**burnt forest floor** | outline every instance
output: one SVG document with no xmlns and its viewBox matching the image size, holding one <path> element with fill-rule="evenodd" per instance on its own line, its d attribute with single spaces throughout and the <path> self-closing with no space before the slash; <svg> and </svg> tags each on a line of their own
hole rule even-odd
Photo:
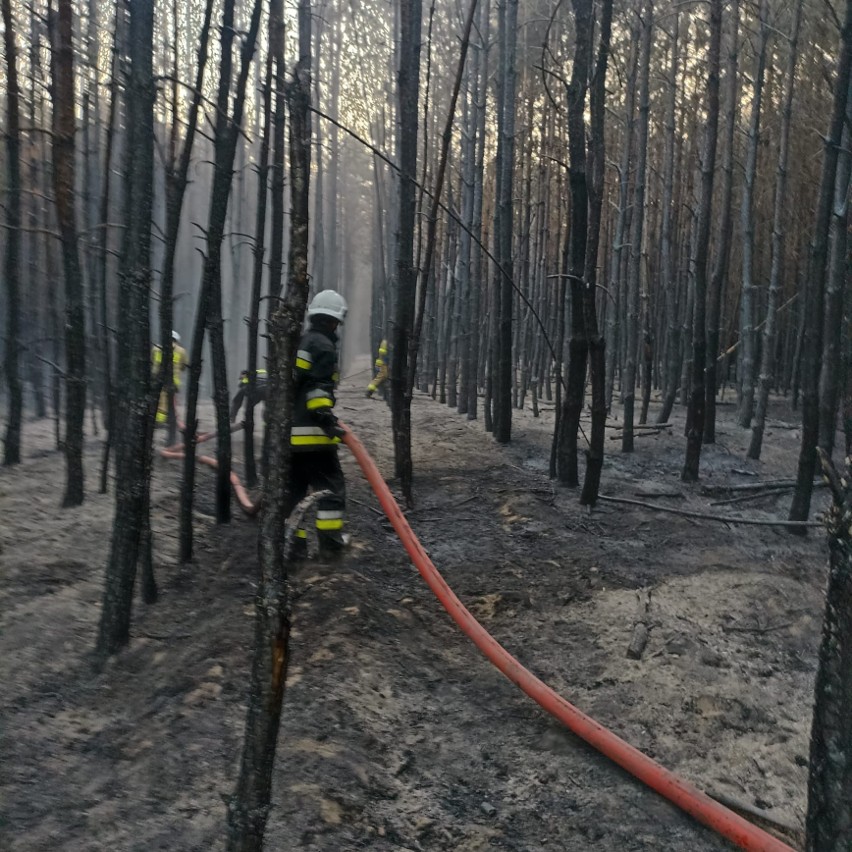
<svg viewBox="0 0 852 852">
<path fill-rule="evenodd" d="M 704 790 L 744 804 L 796 829 L 803 825 L 813 680 L 822 614 L 827 548 L 821 529 L 799 538 L 781 528 L 740 526 L 664 514 L 643 507 L 602 503 L 592 512 L 579 506 L 577 490 L 559 488 L 546 476 L 553 412 L 514 411 L 513 442 L 500 448 L 482 427 L 421 394 L 413 405 L 416 504 L 408 520 L 448 582 L 491 633 L 535 673 L 595 719 Z M 112 496 L 95 494 L 101 440 L 87 438 L 88 494 L 84 507 L 61 511 L 64 458 L 53 449 L 52 423 L 26 422 L 23 465 L 0 473 L 0 849 L 9 850 L 201 851 L 224 849 L 225 799 L 233 790 L 240 754 L 251 649 L 258 521 L 241 516 L 222 527 L 212 521 L 212 471 L 200 468 L 196 507 L 196 561 L 188 566 L 176 562 L 179 464 L 157 458 L 152 493 L 159 603 L 135 606 L 131 645 L 97 672 L 92 660 L 113 511 Z M 310 559 L 295 570 L 291 658 L 267 836 L 268 850 L 564 850 L 572 852 L 631 850 L 720 850 L 732 847 L 621 771 L 560 726 L 493 669 L 457 629 L 412 567 L 351 456 L 343 451 L 353 547 L 340 565 Z M 744 461 L 749 433 L 735 425 L 733 406 L 721 406 L 718 443 L 703 450 L 701 483 L 686 486 L 679 479 L 685 444 L 680 408 L 671 428 L 639 439 L 634 455 L 620 455 L 618 441 L 609 439 L 601 492 L 682 509 L 764 519 L 785 517 L 791 492 L 717 507 L 707 487 L 793 476 L 798 449 L 797 415 L 778 399 L 768 426 L 764 461 Z M 390 478 L 393 458 L 389 410 L 382 401 L 363 399 L 361 374 L 343 383 L 338 410 Z M 641 590 L 651 590 L 650 641 L 641 660 L 626 659 Z"/>
</svg>

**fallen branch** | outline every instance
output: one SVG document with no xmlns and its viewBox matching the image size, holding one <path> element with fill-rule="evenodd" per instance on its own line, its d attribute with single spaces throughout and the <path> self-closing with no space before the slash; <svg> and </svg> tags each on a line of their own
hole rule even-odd
<svg viewBox="0 0 852 852">
<path fill-rule="evenodd" d="M 805 832 L 797 826 L 774 819 L 761 810 L 752 807 L 723 794 L 708 791 L 709 796 L 718 802 L 786 841 L 792 842 L 795 848 L 805 848 Z"/>
<path fill-rule="evenodd" d="M 780 526 L 798 528 L 804 528 L 823 527 L 822 523 L 818 521 L 804 521 L 770 520 L 720 516 L 705 513 L 682 510 L 631 499 L 615 497 L 600 494 L 598 500 L 614 503 L 633 505 L 656 511 L 692 518 L 735 524 L 761 526 Z"/>
<path fill-rule="evenodd" d="M 633 627 L 633 634 L 627 650 L 627 658 L 637 660 L 641 659 L 649 637 L 649 628 L 648 624 L 651 604 L 651 589 L 645 589 L 637 592 L 638 612 Z"/>
<path fill-rule="evenodd" d="M 795 486 L 791 485 L 784 485 L 767 488 L 724 500 L 711 502 L 711 506 L 727 505 L 755 500 L 769 496 L 775 497 L 789 490 Z"/>
</svg>

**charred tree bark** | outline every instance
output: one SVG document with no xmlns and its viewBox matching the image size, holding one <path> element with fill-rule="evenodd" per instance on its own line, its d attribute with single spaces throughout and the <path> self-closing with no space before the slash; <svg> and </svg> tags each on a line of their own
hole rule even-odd
<svg viewBox="0 0 852 852">
<path fill-rule="evenodd" d="M 750 427 L 754 408 L 755 336 L 754 249 L 755 245 L 754 200 L 757 171 L 757 158 L 760 141 L 760 124 L 769 31 L 768 20 L 768 0 L 761 0 L 759 7 L 760 34 L 756 68 L 751 96 L 751 110 L 741 209 L 742 253 L 742 271 L 739 367 L 738 377 L 740 393 L 739 425 L 744 428 Z"/>
<path fill-rule="evenodd" d="M 498 34 L 500 45 L 499 89 L 501 101 L 498 105 L 497 180 L 495 203 L 494 240 L 496 258 L 494 305 L 497 337 L 495 341 L 493 371 L 493 434 L 498 443 L 508 443 L 511 438 L 513 373 L 512 365 L 513 293 L 513 191 L 515 136 L 515 107 L 517 83 L 516 61 L 518 0 L 501 0 L 504 8 L 500 19 L 503 23 L 502 31 Z"/>
<path fill-rule="evenodd" d="M 631 232 L 628 280 L 626 348 L 624 379 L 622 385 L 624 430 L 622 436 L 622 452 L 632 452 L 634 448 L 634 415 L 638 346 L 642 255 L 644 234 L 648 139 L 649 127 L 649 90 L 650 60 L 653 26 L 653 5 L 648 1 L 643 8 L 641 55 L 639 63 L 639 120 L 637 150 L 637 172 L 634 193 L 633 227 Z"/>
<path fill-rule="evenodd" d="M 606 149 L 605 140 L 605 107 L 606 89 L 605 85 L 610 46 L 613 5 L 612 0 L 604 0 L 602 5 L 598 53 L 590 90 L 589 193 L 590 197 L 583 298 L 583 312 L 586 338 L 589 342 L 589 359 L 591 394 L 591 426 L 590 445 L 587 452 L 585 476 L 580 501 L 582 505 L 594 506 L 597 502 L 603 465 L 607 408 L 606 399 L 606 361 L 605 340 L 599 330 L 596 302 L 597 266 L 602 214 Z"/>
<path fill-rule="evenodd" d="M 263 123 L 262 136 L 257 168 L 258 178 L 258 190 L 254 246 L 253 251 L 254 257 L 250 311 L 248 323 L 248 356 L 247 360 L 248 382 L 247 396 L 249 400 L 255 398 L 256 373 L 258 364 L 258 339 L 260 320 L 260 307 L 265 251 L 266 212 L 267 207 L 272 104 L 272 52 L 267 57 L 264 90 Z M 247 404 L 245 412 L 244 451 L 247 486 L 254 487 L 258 481 L 254 446 L 255 407 Z"/>
<path fill-rule="evenodd" d="M 243 752 L 236 791 L 228 804 L 228 852 L 261 852 L 271 798 L 272 775 L 289 659 L 290 615 L 290 594 L 288 584 L 289 554 L 282 551 L 289 502 L 290 432 L 292 421 L 293 386 L 292 371 L 308 297 L 308 197 L 311 152 L 310 109 L 310 0 L 300 0 L 299 13 L 300 59 L 286 93 L 290 109 L 291 231 L 287 296 L 272 312 L 270 334 L 268 422 L 269 426 L 269 470 L 266 482 L 259 548 L 261 577 L 256 600 L 255 641 Z"/>
<path fill-rule="evenodd" d="M 816 470 L 816 450 L 819 438 L 819 387 L 820 357 L 822 353 L 825 292 L 832 202 L 834 202 L 838 159 L 848 107 L 850 83 L 852 79 L 852 4 L 847 4 L 836 74 L 832 114 L 828 131 L 824 141 L 824 153 L 812 244 L 809 261 L 809 271 L 802 294 L 805 324 L 801 371 L 802 417 L 802 432 L 796 484 L 788 520 L 797 521 L 807 520 L 810 510 L 814 474 Z M 801 533 L 801 528 L 791 527 L 789 531 Z"/>
<path fill-rule="evenodd" d="M 722 0 L 710 0 L 710 42 L 708 55 L 707 112 L 701 169 L 701 189 L 695 240 L 695 262 L 693 318 L 693 341 L 692 384 L 688 417 L 687 446 L 682 481 L 694 481 L 698 480 L 705 416 L 706 312 L 707 268 L 719 116 L 719 82 L 722 16 Z"/>
<path fill-rule="evenodd" d="M 6 217 L 8 226 L 5 265 L 5 274 L 7 294 L 7 322 L 5 348 L 5 369 L 8 391 L 8 417 L 4 443 L 4 465 L 14 465 L 21 462 L 22 385 L 20 377 L 19 354 L 21 349 L 20 334 L 20 261 L 21 231 L 21 182 L 19 89 L 17 67 L 16 28 L 13 21 L 10 0 L 2 0 L 2 10 L 7 78 L 7 121 L 6 134 L 8 155 L 7 168 L 7 194 Z"/>
<path fill-rule="evenodd" d="M 409 340 L 414 326 L 415 310 L 416 276 L 414 266 L 414 235 L 416 204 L 416 181 L 422 4 L 420 0 L 400 0 L 400 41 L 398 51 L 398 111 L 399 213 L 397 240 L 397 295 L 392 347 L 393 357 L 390 371 L 392 426 L 394 438 L 395 472 L 401 481 L 404 497 L 410 502 L 412 498 L 411 422 L 410 401 L 406 392 L 409 370 Z"/>
<path fill-rule="evenodd" d="M 478 0 L 471 0 L 460 48 L 459 62 L 442 137 L 437 171 L 431 196 L 432 204 L 428 219 L 425 255 L 420 273 L 422 283 L 414 328 L 409 342 L 408 375 L 406 385 L 407 404 L 410 409 L 417 369 L 418 352 L 426 307 L 427 284 L 431 277 L 437 243 L 437 233 L 438 215 L 449 156 L 449 149 L 454 123 L 456 107 L 463 77 L 472 28 Z"/>
<path fill-rule="evenodd" d="M 844 478 L 834 469 L 828 456 L 820 449 L 822 466 L 832 492 L 833 504 L 827 516 L 830 556 L 826 603 L 815 688 L 815 702 L 811 734 L 806 831 L 808 852 L 845 852 L 852 847 L 852 816 L 849 811 L 852 800 L 852 719 L 848 710 L 852 702 L 852 608 L 848 605 L 852 595 L 852 489 L 849 469 Z"/>
<path fill-rule="evenodd" d="M 147 525 L 152 427 L 155 409 L 150 400 L 150 347 L 149 318 L 151 277 L 150 260 L 153 195 L 154 98 L 156 92 L 152 68 L 154 12 L 152 4 L 136 3 L 131 5 L 128 35 L 130 62 L 127 98 L 128 143 L 125 158 L 125 227 L 119 286 L 118 323 L 118 374 L 123 378 L 116 389 L 116 507 L 96 651 L 100 657 L 112 654 L 128 643 L 134 584 L 142 537 Z"/>
<path fill-rule="evenodd" d="M 798 0 L 795 9 L 784 87 L 780 134 L 771 246 L 771 259 L 766 316 L 763 333 L 763 340 L 756 406 L 750 443 L 747 458 L 760 459 L 770 390 L 776 371 L 775 345 L 777 304 L 780 293 L 783 261 L 785 209 L 788 203 L 787 190 L 790 127 L 798 48 L 798 39 L 803 0 Z"/>
<path fill-rule="evenodd" d="M 846 116 L 838 162 L 830 224 L 828 270 L 826 281 L 822 357 L 819 381 L 819 445 L 830 457 L 834 449 L 843 355 L 842 339 L 844 287 L 849 290 L 849 264 L 848 247 L 850 172 L 850 128 L 852 124 L 852 84 L 846 106 Z"/>
<path fill-rule="evenodd" d="M 737 77 L 739 33 L 739 0 L 732 0 L 728 54 L 725 82 L 725 144 L 721 169 L 722 173 L 722 185 L 716 255 L 709 284 L 707 315 L 707 358 L 706 367 L 704 443 L 715 443 L 716 401 L 718 378 L 718 356 L 720 345 L 721 308 L 727 283 L 730 261 L 733 224 L 732 208 L 735 132 L 737 119 L 738 89 Z"/>
<path fill-rule="evenodd" d="M 217 428 L 217 459 L 216 510 L 218 523 L 230 520 L 230 490 L 231 450 L 229 408 L 221 303 L 221 255 L 237 139 L 242 121 L 247 80 L 260 22 L 261 0 L 254 3 L 249 29 L 243 38 L 240 52 L 241 64 L 234 95 L 233 111 L 229 110 L 232 60 L 231 53 L 234 37 L 234 0 L 226 0 L 221 31 L 221 62 L 214 145 L 214 170 L 206 243 L 207 247 L 190 357 L 190 375 L 185 432 L 185 450 L 180 515 L 180 557 L 182 562 L 191 562 L 193 549 L 192 511 L 194 495 L 196 448 L 197 406 L 205 332 L 209 326 L 212 357 Z"/>
<path fill-rule="evenodd" d="M 589 216 L 588 164 L 586 150 L 586 133 L 585 114 L 592 53 L 592 22 L 593 8 L 591 0 L 573 0 L 576 31 L 575 51 L 572 75 L 567 87 L 568 121 L 569 173 L 571 208 L 568 263 L 568 283 L 571 301 L 571 333 L 567 381 L 560 420 L 556 464 L 558 478 L 561 483 L 572 486 L 579 485 L 577 450 L 579 424 L 584 404 L 589 342 L 585 325 L 584 298 Z"/>
<path fill-rule="evenodd" d="M 83 280 L 78 251 L 78 239 L 74 202 L 75 180 L 75 97 L 73 47 L 73 16 L 71 0 L 58 0 L 57 12 L 49 14 L 52 44 L 51 55 L 51 76 L 53 159 L 53 189 L 62 249 L 62 258 L 65 286 L 66 421 L 65 442 L 66 468 L 66 488 L 62 504 L 66 507 L 79 505 L 84 501 L 83 434 L 86 400 L 86 352 Z"/>
</svg>

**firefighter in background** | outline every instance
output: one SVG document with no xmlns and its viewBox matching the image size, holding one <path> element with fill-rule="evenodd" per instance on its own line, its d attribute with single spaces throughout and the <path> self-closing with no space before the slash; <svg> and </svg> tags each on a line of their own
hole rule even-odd
<svg viewBox="0 0 852 852">
<path fill-rule="evenodd" d="M 157 426 L 177 423 L 176 408 L 176 398 L 181 385 L 181 374 L 190 366 L 186 350 L 180 344 L 181 338 L 177 331 L 172 330 L 173 343 L 172 352 L 172 388 L 168 387 L 165 383 L 159 398 L 156 416 L 156 422 Z M 162 348 L 155 344 L 152 348 L 152 375 L 157 376 L 160 370 L 162 359 Z"/>
<path fill-rule="evenodd" d="M 372 398 L 373 394 L 387 381 L 389 373 L 388 368 L 388 347 L 387 340 L 383 339 L 380 344 L 378 351 L 378 355 L 375 362 L 375 374 L 367 389 L 365 394 L 367 398 Z"/>
<path fill-rule="evenodd" d="M 251 387 L 248 370 L 243 370 L 240 375 L 239 388 L 231 404 L 230 417 L 231 423 L 235 422 L 237 415 L 245 402 L 246 409 L 252 409 L 261 402 L 266 403 L 267 395 L 267 381 L 268 375 L 266 369 L 257 369 L 255 373 L 253 387 Z"/>
<path fill-rule="evenodd" d="M 345 481 L 338 457 L 337 447 L 345 433 L 334 414 L 335 388 L 339 379 L 337 327 L 345 320 L 348 308 L 345 300 L 337 291 L 325 290 L 315 295 L 308 308 L 309 326 L 300 341 L 294 368 L 294 406 L 291 436 L 291 503 L 288 514 L 310 490 L 330 490 L 332 495 L 319 500 L 316 523 L 320 552 L 325 554 L 339 552 L 347 545 L 349 539 L 343 534 L 345 499 Z M 305 529 L 297 529 L 296 534 L 296 558 L 304 558 L 307 554 L 307 537 Z"/>
</svg>

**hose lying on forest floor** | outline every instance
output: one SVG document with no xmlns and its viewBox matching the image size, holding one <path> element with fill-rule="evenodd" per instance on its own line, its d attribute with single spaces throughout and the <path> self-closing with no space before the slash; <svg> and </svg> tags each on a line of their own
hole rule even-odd
<svg viewBox="0 0 852 852">
<path fill-rule="evenodd" d="M 347 429 L 344 442 L 352 452 L 416 568 L 455 622 L 495 667 L 542 707 L 597 750 L 699 821 L 744 849 L 765 852 L 793 852 L 792 848 L 714 800 L 689 783 L 663 767 L 579 710 L 525 668 L 488 633 L 465 607 L 437 570 L 412 530 L 374 462 L 356 436 Z"/>
<path fill-rule="evenodd" d="M 715 800 L 662 766 L 579 710 L 524 667 L 485 630 L 457 597 L 434 565 L 414 533 L 374 462 L 356 436 L 347 428 L 343 441 L 350 449 L 419 573 L 459 627 L 495 667 L 549 713 L 602 754 L 699 821 L 743 849 L 759 852 L 795 852 L 792 848 Z M 242 508 L 249 514 L 257 514 L 261 502 L 253 503 L 235 472 L 231 472 L 231 483 Z M 172 459 L 184 458 L 183 441 L 160 451 L 162 457 Z M 216 469 L 216 460 L 208 456 L 198 456 L 198 461 Z M 202 443 L 216 436 L 214 432 L 197 436 L 196 443 Z M 236 425 L 232 431 L 243 427 Z"/>
<path fill-rule="evenodd" d="M 251 497 L 236 473 L 232 470 L 230 476 L 230 482 L 240 506 L 246 514 L 252 516 L 258 513 L 261 503 L 252 501 Z M 183 440 L 169 447 L 158 450 L 161 457 L 168 459 L 183 459 L 185 456 Z M 197 461 L 213 468 L 218 469 L 217 460 L 211 456 L 199 455 Z M 196 437 L 196 445 L 210 440 L 216 436 L 216 432 L 202 433 Z M 234 424 L 231 428 L 232 433 L 244 428 L 242 424 Z"/>
</svg>

